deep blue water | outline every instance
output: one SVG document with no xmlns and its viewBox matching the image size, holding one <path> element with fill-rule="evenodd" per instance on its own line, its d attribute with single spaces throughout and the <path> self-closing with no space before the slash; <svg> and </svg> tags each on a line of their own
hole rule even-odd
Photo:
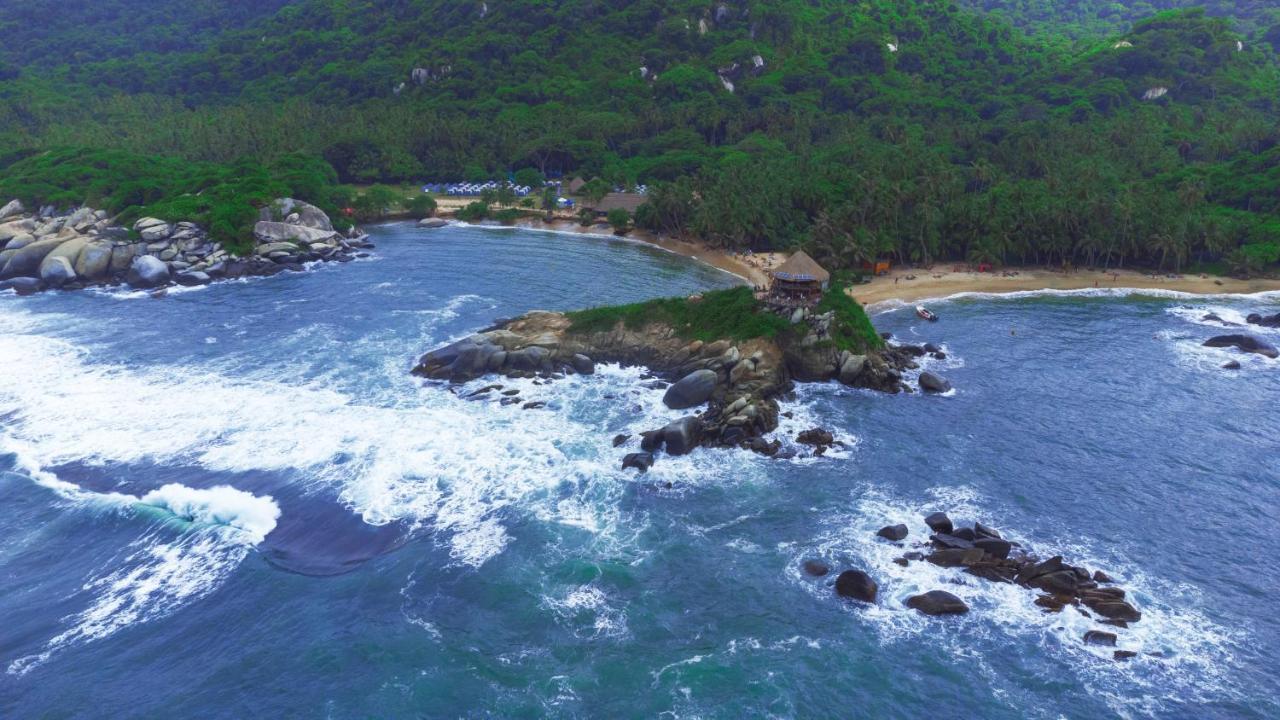
<svg viewBox="0 0 1280 720">
<path fill-rule="evenodd" d="M 661 460 L 644 478 L 621 472 L 612 435 L 652 428 L 676 414 L 661 408 L 661 391 L 640 388 L 639 371 L 613 368 L 547 385 L 509 382 L 550 409 L 532 412 L 461 399 L 406 374 L 422 351 L 529 308 L 562 309 L 732 285 L 729 275 L 640 245 L 527 231 L 460 228 L 427 232 L 396 224 L 375 230 L 376 256 L 362 262 L 154 298 L 117 291 L 0 298 L 0 718 L 37 717 L 701 717 L 1264 718 L 1280 716 L 1280 621 L 1274 558 L 1280 509 L 1280 363 L 1249 357 L 1237 374 L 1217 368 L 1234 353 L 1198 347 L 1219 328 L 1198 319 L 1211 308 L 1228 319 L 1276 306 L 1276 299 L 1049 296 L 934 302 L 944 321 L 925 326 L 904 310 L 882 309 L 875 322 L 904 338 L 942 343 L 952 357 L 932 364 L 958 387 L 952 397 L 886 396 L 822 385 L 801 389 L 780 435 L 823 424 L 849 445 L 829 458 L 774 461 L 735 451 Z M 1039 552 L 1108 571 L 1129 589 L 1145 619 L 1120 635 L 1120 647 L 1142 653 L 1124 665 L 1080 641 L 1090 618 L 1040 613 L 1032 593 L 918 563 L 902 569 L 891 561 L 903 551 L 873 538 L 880 525 L 905 521 L 922 538 L 924 513 L 939 509 L 993 525 Z M 808 557 L 868 570 L 882 585 L 879 605 L 851 607 L 798 567 Z M 902 608 L 906 596 L 939 587 L 961 595 L 974 610 L 963 618 L 929 619 Z"/>
</svg>

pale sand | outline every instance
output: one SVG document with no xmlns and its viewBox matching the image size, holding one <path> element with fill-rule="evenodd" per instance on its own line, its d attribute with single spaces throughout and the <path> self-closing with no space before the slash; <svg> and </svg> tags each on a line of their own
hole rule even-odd
<svg viewBox="0 0 1280 720">
<path fill-rule="evenodd" d="M 874 278 L 871 282 L 850 288 L 849 294 L 865 306 L 894 301 L 907 303 L 947 297 L 963 293 L 1006 293 L 1047 290 L 1124 289 L 1144 290 L 1155 289 L 1207 295 L 1218 294 L 1249 294 L 1280 290 L 1280 280 L 1268 279 L 1242 280 L 1228 277 L 1184 275 L 1175 278 L 1130 270 L 1084 270 L 1068 273 L 1040 268 L 1007 269 L 1011 275 L 1002 275 L 1004 270 L 983 273 L 942 269 L 897 268 L 887 275 Z M 741 254 L 711 248 L 699 242 L 636 230 L 626 233 L 626 239 L 648 243 L 677 254 L 695 259 L 737 276 L 753 286 L 766 286 L 769 281 L 767 272 L 781 265 L 789 257 L 789 253 L 765 253 Z M 582 226 L 574 216 L 558 213 L 555 222 L 549 223 L 531 219 L 517 223 L 522 227 L 560 231 L 594 236 L 615 237 L 607 225 Z M 442 215 L 466 203 L 471 199 L 449 198 L 448 206 L 441 202 Z"/>
<path fill-rule="evenodd" d="M 1196 294 L 1245 294 L 1280 290 L 1280 280 L 1245 280 L 1210 276 L 1186 275 L 1173 278 L 1163 275 L 1155 276 L 1132 270 L 1094 271 L 1082 270 L 1068 274 L 1037 268 L 1019 268 L 1014 276 L 1002 276 L 1002 270 L 984 273 L 945 270 L 897 269 L 888 275 L 875 278 L 871 283 L 852 287 L 848 292 L 864 306 L 891 301 L 912 302 L 933 298 L 941 298 L 963 293 L 1009 293 L 1023 291 L 1103 289 L 1155 289 Z"/>
</svg>

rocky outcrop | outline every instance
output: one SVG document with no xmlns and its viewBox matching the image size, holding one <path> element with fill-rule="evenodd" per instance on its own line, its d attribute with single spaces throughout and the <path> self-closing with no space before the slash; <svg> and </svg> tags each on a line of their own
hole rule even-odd
<svg viewBox="0 0 1280 720">
<path fill-rule="evenodd" d="M 621 323 L 606 331 L 581 332 L 573 330 L 571 318 L 559 313 L 536 311 L 423 355 L 413 372 L 420 377 L 460 384 L 491 374 L 525 377 L 580 373 L 600 362 L 646 367 L 671 384 L 663 399 L 668 407 L 681 410 L 701 409 L 699 414 L 644 434 L 641 449 L 652 454 L 665 448 L 668 454 L 682 454 L 700 446 L 742 448 L 777 457 L 781 446 L 762 437 L 778 428 L 778 396 L 792 388 L 794 367 L 823 368 L 795 379 L 827 381 L 837 379 L 839 367 L 859 365 L 823 344 L 806 343 L 801 339 L 780 340 L 761 338 L 736 343 L 726 340 L 711 342 L 684 339 L 674 328 L 656 322 L 634 329 Z M 896 392 L 902 388 L 898 369 L 906 358 L 894 348 L 860 355 L 862 371 L 844 378 L 850 385 Z M 815 448 L 815 455 L 836 442 L 828 435 L 826 444 Z"/>
<path fill-rule="evenodd" d="M 1259 354 L 1272 359 L 1280 358 L 1280 351 L 1255 336 L 1243 334 L 1233 334 L 1213 337 L 1204 343 L 1204 347 L 1235 347 L 1244 352 Z"/>
<path fill-rule="evenodd" d="M 358 249 L 372 246 L 358 232 L 347 238 L 333 229 L 330 219 L 315 206 L 285 198 L 263 211 L 266 217 L 261 223 L 270 231 L 261 236 L 284 238 L 264 252 L 261 243 L 250 256 L 235 258 L 196 224 L 151 217 L 140 218 L 128 228 L 116 226 L 106 212 L 82 206 L 60 215 L 50 207 L 29 214 L 18 200 L 0 208 L 0 280 L 22 278 L 34 281 L 36 288 L 78 289 L 89 285 L 128 283 L 136 287 L 154 288 L 172 282 L 197 286 L 217 279 L 272 274 L 287 270 L 300 270 L 307 261 L 350 260 Z M 27 293 L 33 282 L 25 282 L 12 288 Z M 141 258 L 147 258 L 139 268 L 145 272 L 132 272 Z M 286 212 L 278 219 L 273 213 Z"/>
<path fill-rule="evenodd" d="M 895 561 L 903 566 L 919 559 L 944 568 L 954 568 L 987 581 L 1017 585 L 1039 592 L 1034 602 L 1046 612 L 1055 613 L 1072 608 L 1109 629 L 1089 631 L 1084 642 L 1091 644 L 1114 645 L 1116 636 L 1110 628 L 1125 628 L 1141 619 L 1142 615 L 1126 598 L 1126 591 L 1116 586 L 1109 575 L 1099 570 L 1090 573 L 1086 568 L 1067 564 L 1060 555 L 1041 560 L 1018 544 L 1002 537 L 998 531 L 981 523 L 966 527 L 955 525 L 945 513 L 935 513 L 924 519 L 934 532 L 918 551 L 909 552 Z M 908 599 L 907 606 L 928 614 L 943 614 L 968 611 L 963 602 L 940 591 L 934 591 Z"/>
<path fill-rule="evenodd" d="M 1265 316 L 1258 313 L 1252 313 L 1247 316 L 1246 322 L 1253 325 L 1270 328 L 1280 328 L 1280 312 L 1269 316 Z M 0 216 L 4 215 L 0 212 Z"/>
</svg>

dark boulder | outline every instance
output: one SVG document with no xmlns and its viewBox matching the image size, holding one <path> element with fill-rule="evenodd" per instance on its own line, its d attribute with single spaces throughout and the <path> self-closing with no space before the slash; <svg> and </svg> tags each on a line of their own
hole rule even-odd
<svg viewBox="0 0 1280 720">
<path fill-rule="evenodd" d="M 1242 334 L 1234 334 L 1232 335 L 1222 335 L 1211 338 L 1204 343 L 1204 347 L 1235 347 L 1245 352 L 1259 354 L 1272 359 L 1280 358 L 1280 351 L 1255 336 Z"/>
<path fill-rule="evenodd" d="M 805 561 L 802 566 L 805 574 L 815 577 L 822 577 L 827 575 L 830 571 L 829 566 L 822 561 L 810 559 Z"/>
<path fill-rule="evenodd" d="M 1097 582 L 1102 583 L 1111 583 L 1115 581 L 1112 578 L 1101 570 L 1098 570 L 1093 573 L 1092 579 Z"/>
<path fill-rule="evenodd" d="M 1028 583 L 1032 586 L 1054 594 L 1068 594 L 1073 595 L 1077 592 L 1079 580 L 1075 573 L 1069 570 L 1064 570 L 1035 577 Z"/>
<path fill-rule="evenodd" d="M 620 446 L 626 442 L 631 436 L 627 434 L 617 434 L 613 439 L 612 444 L 615 448 Z"/>
<path fill-rule="evenodd" d="M 934 532 L 939 533 L 950 534 L 954 529 L 953 524 L 949 517 L 943 512 L 936 512 L 926 517 L 925 522 Z"/>
<path fill-rule="evenodd" d="M 976 534 L 971 528 L 959 527 L 954 529 L 951 535 L 958 538 L 971 542 L 976 539 Z"/>
<path fill-rule="evenodd" d="M 531 346 L 508 352 L 507 359 L 507 366 L 514 370 L 520 371 L 535 372 L 547 369 L 550 362 L 551 352 L 544 347 L 536 346 Z"/>
<path fill-rule="evenodd" d="M 1017 582 L 1024 584 L 1030 584 L 1032 580 L 1040 576 L 1065 570 L 1067 567 L 1060 556 L 1056 556 L 1039 563 L 1030 562 L 1023 566 L 1017 577 Z"/>
<path fill-rule="evenodd" d="M 648 452 L 655 452 L 662 447 L 664 440 L 663 430 L 641 432 L 641 450 Z"/>
<path fill-rule="evenodd" d="M 1100 602 L 1086 602 L 1087 605 L 1097 613 L 1108 619 L 1121 620 L 1128 622 L 1135 622 L 1141 620 L 1141 613 L 1126 601 L 1120 600 L 1112 600 Z"/>
<path fill-rule="evenodd" d="M 714 392 L 718 381 L 716 372 L 709 370 L 698 370 L 687 375 L 666 390 L 663 401 L 669 408 L 680 410 L 694 407 L 702 404 L 708 400 Z"/>
<path fill-rule="evenodd" d="M 1272 328 L 1280 328 L 1280 313 L 1269 316 L 1263 316 L 1257 313 L 1253 313 L 1246 318 L 1249 324 Z"/>
<path fill-rule="evenodd" d="M 19 296 L 28 296 L 34 294 L 42 289 L 43 283 L 39 278 L 29 277 L 19 277 L 8 280 L 0 281 L 0 291 L 11 289 Z"/>
<path fill-rule="evenodd" d="M 796 439 L 797 443 L 822 448 L 829 447 L 835 443 L 834 434 L 820 428 L 816 428 L 800 432 Z"/>
<path fill-rule="evenodd" d="M 904 524 L 898 524 L 881 528 L 876 534 L 880 537 L 892 541 L 900 541 L 905 539 L 908 535 L 908 527 Z"/>
<path fill-rule="evenodd" d="M 931 372 L 926 371 L 920 374 L 919 385 L 922 390 L 927 393 L 944 393 L 952 390 L 952 385 L 946 379 Z"/>
<path fill-rule="evenodd" d="M 1222 365 L 1222 369 L 1231 370 L 1239 370 L 1243 367 L 1240 362 L 1235 360 L 1232 360 Z"/>
<path fill-rule="evenodd" d="M 577 373 L 584 375 L 590 375 L 594 374 L 595 366 L 591 358 L 581 354 L 575 354 L 571 360 L 572 366 Z"/>
<path fill-rule="evenodd" d="M 1116 646 L 1117 636 L 1113 633 L 1095 630 L 1089 630 L 1084 635 L 1084 643 L 1090 645 L 1111 646 Z"/>
<path fill-rule="evenodd" d="M 980 537 L 993 538 L 997 539 L 1001 538 L 999 532 L 981 523 L 975 523 L 974 530 L 976 536 Z"/>
<path fill-rule="evenodd" d="M 651 468 L 654 462 L 654 456 L 648 452 L 641 452 L 637 453 L 632 453 L 624 456 L 621 469 L 636 468 L 640 473 L 644 473 Z"/>
<path fill-rule="evenodd" d="M 697 447 L 701 439 L 703 427 L 702 421 L 698 418 L 693 416 L 688 416 L 667 425 L 662 431 L 667 453 L 674 456 L 687 454 Z"/>
<path fill-rule="evenodd" d="M 985 537 L 980 537 L 973 542 L 974 546 L 983 550 L 989 555 L 998 559 L 1007 559 L 1012 548 L 1011 542 L 1002 539 Z"/>
<path fill-rule="evenodd" d="M 836 591 L 840 596 L 869 603 L 874 603 L 878 589 L 878 585 L 868 574 L 859 570 L 846 570 L 839 575 L 835 584 Z"/>
<path fill-rule="evenodd" d="M 1137 653 L 1133 651 L 1123 650 L 1116 650 L 1113 654 L 1113 658 L 1118 661 L 1128 660 L 1129 659 L 1137 656 Z"/>
<path fill-rule="evenodd" d="M 951 614 L 961 614 L 969 612 L 969 608 L 961 599 L 950 593 L 939 590 L 934 590 L 923 594 L 914 596 L 908 599 L 906 606 L 925 614 L 933 616 Z"/>
<path fill-rule="evenodd" d="M 931 536 L 930 540 L 941 549 L 960 549 L 967 550 L 974 547 L 974 543 L 970 541 L 945 533 L 938 533 Z"/>
</svg>

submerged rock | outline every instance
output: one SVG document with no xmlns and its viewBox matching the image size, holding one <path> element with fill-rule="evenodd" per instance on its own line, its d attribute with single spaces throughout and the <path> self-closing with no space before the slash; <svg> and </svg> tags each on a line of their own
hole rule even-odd
<svg viewBox="0 0 1280 720">
<path fill-rule="evenodd" d="M 952 390 L 952 385 L 946 379 L 931 372 L 926 371 L 920 375 L 919 382 L 921 389 L 928 393 L 944 393 Z"/>
<path fill-rule="evenodd" d="M 830 571 L 829 566 L 820 560 L 805 560 L 802 566 L 805 574 L 815 577 L 822 577 L 827 575 Z"/>
<path fill-rule="evenodd" d="M 842 572 L 838 577 L 835 584 L 835 590 L 839 596 L 864 602 L 871 603 L 875 602 L 878 589 L 877 583 L 865 572 L 851 569 Z"/>
<path fill-rule="evenodd" d="M 1260 354 L 1272 359 L 1280 358 L 1280 351 L 1255 336 L 1245 334 L 1219 335 L 1204 342 L 1204 347 L 1235 347 L 1245 352 Z"/>
<path fill-rule="evenodd" d="M 898 525 L 887 526 L 882 528 L 877 532 L 877 536 L 892 541 L 900 541 L 905 539 L 908 535 L 908 527 L 904 524 L 896 524 Z"/>
<path fill-rule="evenodd" d="M 934 590 L 923 594 L 914 596 L 908 599 L 906 605 L 924 614 L 933 616 L 949 614 L 963 614 L 969 611 L 968 606 L 957 596 L 942 590 Z"/>
<path fill-rule="evenodd" d="M 654 457 L 652 453 L 648 452 L 638 452 L 625 455 L 622 462 L 622 469 L 634 468 L 643 474 L 654 465 Z"/>
</svg>

